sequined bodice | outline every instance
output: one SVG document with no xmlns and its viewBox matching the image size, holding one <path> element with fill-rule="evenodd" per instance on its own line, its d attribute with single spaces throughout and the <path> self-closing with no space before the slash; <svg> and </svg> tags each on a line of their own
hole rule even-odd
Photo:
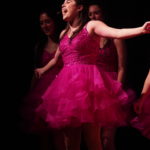
<svg viewBox="0 0 150 150">
<path fill-rule="evenodd" d="M 60 51 L 62 52 L 62 56 L 64 64 L 64 65 L 77 64 L 75 63 L 88 64 L 96 64 L 97 56 L 98 58 L 99 48 L 99 44 L 98 40 L 95 39 L 91 37 L 88 33 L 87 29 L 85 27 L 72 39 L 71 39 L 66 35 L 64 35 L 64 36 L 60 42 Z"/>
<path fill-rule="evenodd" d="M 112 72 L 117 72 L 118 64 L 117 51 L 115 46 L 113 42 L 113 40 L 109 40 L 106 45 L 102 48 L 99 48 L 98 64 L 100 67 L 107 71 Z"/>
</svg>

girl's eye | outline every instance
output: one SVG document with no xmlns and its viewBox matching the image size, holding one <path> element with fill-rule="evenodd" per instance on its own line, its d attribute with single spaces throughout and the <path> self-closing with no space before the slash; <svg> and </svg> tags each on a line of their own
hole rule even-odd
<svg viewBox="0 0 150 150">
<path fill-rule="evenodd" d="M 40 25 L 47 24 L 51 24 L 51 20 L 43 20 L 45 21 L 40 21 Z"/>
<path fill-rule="evenodd" d="M 71 1 L 72 0 L 67 0 L 67 3 L 70 3 Z"/>
<path fill-rule="evenodd" d="M 100 14 L 102 12 L 100 11 L 96 11 L 95 14 Z"/>
</svg>

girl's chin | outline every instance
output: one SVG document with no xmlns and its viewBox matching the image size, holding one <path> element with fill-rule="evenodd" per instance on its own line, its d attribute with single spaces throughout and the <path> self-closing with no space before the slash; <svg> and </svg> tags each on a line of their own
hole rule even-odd
<svg viewBox="0 0 150 150">
<path fill-rule="evenodd" d="M 67 17 L 63 17 L 64 22 L 65 21 L 69 21 Z"/>
<path fill-rule="evenodd" d="M 69 21 L 69 17 L 65 16 L 63 16 L 63 20 L 65 21 Z"/>
</svg>

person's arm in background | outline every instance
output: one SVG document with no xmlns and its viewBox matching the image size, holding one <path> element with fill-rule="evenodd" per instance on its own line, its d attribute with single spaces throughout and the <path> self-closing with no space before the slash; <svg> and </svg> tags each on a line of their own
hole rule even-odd
<svg viewBox="0 0 150 150">
<path fill-rule="evenodd" d="M 144 83 L 140 98 L 139 99 L 137 102 L 137 103 L 134 104 L 134 109 L 136 113 L 140 113 L 142 108 L 142 106 L 144 102 L 147 98 L 146 98 L 148 95 L 148 93 L 150 89 L 150 69 L 144 82 Z"/>
<path fill-rule="evenodd" d="M 126 66 L 126 48 L 125 44 L 123 40 L 115 39 L 113 40 L 117 51 L 118 63 L 118 76 L 117 80 L 120 82 L 124 83 L 125 76 Z"/>
<path fill-rule="evenodd" d="M 55 65 L 57 62 L 61 53 L 59 49 L 60 48 L 58 48 L 53 59 L 52 59 L 43 67 L 35 69 L 35 76 L 38 78 L 40 78 L 44 72 L 45 72 Z"/>
</svg>

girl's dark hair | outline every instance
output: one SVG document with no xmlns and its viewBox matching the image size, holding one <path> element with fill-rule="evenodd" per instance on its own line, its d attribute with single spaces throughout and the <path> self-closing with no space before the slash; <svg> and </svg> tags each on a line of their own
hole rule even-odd
<svg viewBox="0 0 150 150">
<path fill-rule="evenodd" d="M 85 24 L 89 21 L 88 15 L 88 11 L 89 1 L 91 0 L 75 0 L 77 5 L 83 5 L 83 10 L 80 12 L 79 16 L 80 14 L 80 21 L 81 25 L 78 30 L 74 32 L 70 38 L 71 39 L 72 39 L 81 31 Z M 66 27 L 66 29 L 62 37 L 68 32 L 69 28 L 68 24 Z"/>
</svg>

